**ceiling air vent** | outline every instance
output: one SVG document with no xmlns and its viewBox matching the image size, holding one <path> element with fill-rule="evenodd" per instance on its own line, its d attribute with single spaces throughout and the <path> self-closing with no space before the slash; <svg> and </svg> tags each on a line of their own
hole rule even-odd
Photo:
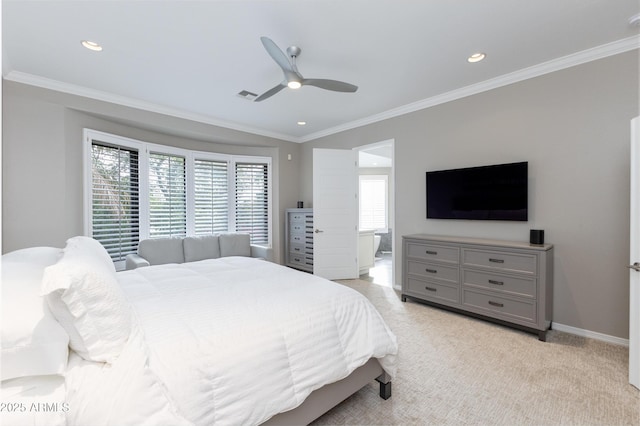
<svg viewBox="0 0 640 426">
<path fill-rule="evenodd" d="M 251 101 L 253 101 L 258 95 L 254 93 L 244 90 L 242 90 L 236 95 L 244 99 Z"/>
</svg>

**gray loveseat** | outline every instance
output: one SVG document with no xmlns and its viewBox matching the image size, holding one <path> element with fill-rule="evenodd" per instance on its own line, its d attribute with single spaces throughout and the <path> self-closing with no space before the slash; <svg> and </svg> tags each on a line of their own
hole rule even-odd
<svg viewBox="0 0 640 426">
<path fill-rule="evenodd" d="M 271 249 L 262 246 L 250 245 L 250 234 L 236 233 L 221 234 L 193 237 L 181 237 L 148 239 L 140 241 L 137 254 L 130 254 L 126 256 L 126 269 L 128 270 L 146 266 L 173 263 L 182 263 L 229 256 L 241 256 L 261 258 L 271 261 Z"/>
</svg>

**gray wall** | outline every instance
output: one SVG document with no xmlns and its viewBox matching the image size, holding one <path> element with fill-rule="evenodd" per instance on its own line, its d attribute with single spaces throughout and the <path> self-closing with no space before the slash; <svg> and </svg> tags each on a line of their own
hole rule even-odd
<svg viewBox="0 0 640 426">
<path fill-rule="evenodd" d="M 69 237 L 83 234 L 82 128 L 88 128 L 144 141 L 196 150 L 233 154 L 272 156 L 274 192 L 273 231 L 274 253 L 279 261 L 284 246 L 281 242 L 284 230 L 283 209 L 296 206 L 299 191 L 300 144 L 283 141 L 111 104 L 53 91 L 7 81 L 3 83 L 2 222 L 2 253 L 31 246 L 62 246 Z M 292 154 L 292 160 L 287 159 L 288 154 Z"/>
<path fill-rule="evenodd" d="M 638 54 L 636 50 L 553 73 L 398 117 L 326 137 L 303 145 L 302 181 L 302 199 L 312 200 L 312 149 L 317 147 L 332 148 L 351 148 L 389 139 L 395 139 L 395 217 L 396 253 L 401 253 L 401 236 L 412 232 L 528 241 L 529 229 L 544 229 L 546 241 L 555 245 L 554 298 L 554 321 L 561 324 L 628 339 L 629 303 L 628 270 L 626 266 L 629 259 L 629 158 L 630 120 L 639 114 Z M 529 221 L 525 223 L 434 220 L 425 219 L 425 171 L 512 162 L 528 160 L 530 177 Z M 401 283 L 401 267 L 395 266 L 395 283 Z"/>
</svg>

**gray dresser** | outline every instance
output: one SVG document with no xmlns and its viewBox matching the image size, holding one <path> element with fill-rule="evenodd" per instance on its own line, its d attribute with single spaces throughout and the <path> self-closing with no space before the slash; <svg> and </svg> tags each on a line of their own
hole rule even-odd
<svg viewBox="0 0 640 426">
<path fill-rule="evenodd" d="M 308 208 L 296 209 L 286 209 L 285 228 L 285 265 L 308 272 L 313 272 L 313 209 Z"/>
<path fill-rule="evenodd" d="M 546 332 L 551 326 L 553 306 L 553 246 L 549 244 L 539 246 L 521 242 L 427 235 L 419 234 L 403 236 L 403 257 L 402 300 L 406 301 L 407 297 L 511 326 L 537 333 L 540 340 L 546 340 Z"/>
</svg>

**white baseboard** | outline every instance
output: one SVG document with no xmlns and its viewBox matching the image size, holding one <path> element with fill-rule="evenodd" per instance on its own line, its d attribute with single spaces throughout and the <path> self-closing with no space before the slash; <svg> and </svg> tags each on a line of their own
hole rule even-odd
<svg viewBox="0 0 640 426">
<path fill-rule="evenodd" d="M 583 337 L 590 338 L 622 346 L 629 347 L 629 340 L 592 331 L 552 322 L 551 329 L 576 335 Z"/>
</svg>

